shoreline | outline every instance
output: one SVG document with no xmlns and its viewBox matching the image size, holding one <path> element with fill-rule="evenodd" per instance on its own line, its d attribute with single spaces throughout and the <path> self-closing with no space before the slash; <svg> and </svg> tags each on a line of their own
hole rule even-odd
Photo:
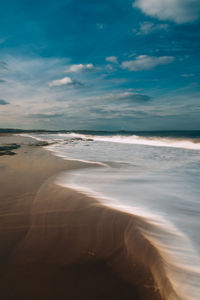
<svg viewBox="0 0 200 300">
<path fill-rule="evenodd" d="M 170 299 L 179 299 L 176 295 L 161 266 L 163 261 L 154 247 L 142 235 L 140 229 L 143 225 L 141 218 L 104 206 L 96 199 L 86 196 L 79 192 L 56 185 L 54 180 L 60 172 L 79 168 L 86 165 L 75 161 L 69 161 L 53 156 L 50 152 L 39 147 L 24 145 L 16 151 L 17 155 L 11 157 L 5 156 L 0 158 L 2 172 L 0 178 L 2 188 L 0 208 L 1 220 L 0 240 L 2 241 L 0 249 L 0 260 L 3 267 L 0 278 L 4 299 L 25 299 L 27 295 L 44 299 L 56 299 L 56 294 L 62 292 L 61 299 L 65 299 L 65 294 L 70 291 L 70 299 L 98 299 L 103 290 L 104 294 L 100 299 L 132 299 L 151 300 Z M 57 281 L 63 280 L 65 288 L 59 284 L 51 292 L 52 278 Z M 91 286 L 94 282 L 94 278 L 101 283 L 91 296 Z M 83 290 L 79 295 L 71 286 L 81 286 L 84 279 Z M 17 139 L 22 143 L 27 142 L 31 139 L 12 137 L 8 139 L 13 141 Z M 15 285 L 15 298 L 6 294 Z M 22 287 L 23 281 L 27 282 L 26 287 Z M 32 285 L 36 286 L 36 290 L 32 291 Z M 27 277 L 28 273 L 31 279 L 29 283 Z M 40 280 L 44 281 L 44 286 L 41 285 Z"/>
</svg>

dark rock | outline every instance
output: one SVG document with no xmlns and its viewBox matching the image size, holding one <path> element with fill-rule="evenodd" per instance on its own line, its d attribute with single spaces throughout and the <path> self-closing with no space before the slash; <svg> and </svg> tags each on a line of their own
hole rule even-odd
<svg viewBox="0 0 200 300">
<path fill-rule="evenodd" d="M 15 149 L 17 149 L 21 147 L 19 144 L 14 143 L 12 144 L 8 144 L 0 146 L 0 151 L 9 151 Z"/>
<path fill-rule="evenodd" d="M 21 147 L 19 144 L 13 143 L 14 144 L 9 144 L 1 145 L 0 148 L 0 156 L 7 155 L 11 155 L 9 156 L 16 155 L 16 153 L 10 150 L 12 150 L 17 149 Z"/>
<path fill-rule="evenodd" d="M 5 150 L 7 151 L 0 151 L 0 156 L 7 155 L 11 155 L 9 156 L 16 155 L 16 153 L 11 151 Z"/>
<path fill-rule="evenodd" d="M 57 143 L 55 142 L 49 142 L 43 141 L 39 141 L 34 143 L 29 144 L 29 146 L 42 147 L 51 145 Z"/>
</svg>

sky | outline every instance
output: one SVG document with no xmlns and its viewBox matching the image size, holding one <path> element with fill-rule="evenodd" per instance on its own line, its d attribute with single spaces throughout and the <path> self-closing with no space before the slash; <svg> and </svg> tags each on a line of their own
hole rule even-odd
<svg viewBox="0 0 200 300">
<path fill-rule="evenodd" d="M 9 0 L 0 2 L 0 128 L 7 128 L 69 130 L 77 129 L 104 130 L 200 130 L 200 0 L 54 0 Z"/>
</svg>

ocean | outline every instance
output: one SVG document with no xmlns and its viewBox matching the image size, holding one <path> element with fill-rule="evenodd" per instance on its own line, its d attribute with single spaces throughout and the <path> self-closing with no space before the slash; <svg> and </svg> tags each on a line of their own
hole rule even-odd
<svg viewBox="0 0 200 300">
<path fill-rule="evenodd" d="M 68 131 L 70 132 L 40 133 L 31 133 L 27 135 L 38 140 L 52 142 L 50 146 L 44 147 L 55 155 L 67 160 L 74 160 L 86 162 L 86 167 L 60 174 L 55 181 L 59 185 L 72 188 L 99 199 L 105 205 L 142 217 L 151 225 L 152 230 L 146 230 L 145 235 L 160 252 L 164 262 L 166 270 L 175 290 L 181 299 L 197 300 L 200 294 L 200 190 L 200 131 L 170 132 L 106 132 L 84 131 L 78 132 Z"/>
</svg>

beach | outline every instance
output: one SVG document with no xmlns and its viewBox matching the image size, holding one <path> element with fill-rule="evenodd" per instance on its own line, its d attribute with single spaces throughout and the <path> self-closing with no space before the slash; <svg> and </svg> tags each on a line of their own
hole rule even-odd
<svg viewBox="0 0 200 300">
<path fill-rule="evenodd" d="M 0 300 L 200 300 L 200 84 L 199 40 L 200 36 L 200 0 L 158 0 L 106 1 L 78 0 L 38 1 L 15 0 L 0 2 L 0 196 Z"/>
<path fill-rule="evenodd" d="M 1 217 L 0 236 L 0 252 L 1 266 L 0 277 L 1 299 L 62 299 L 161 299 L 158 284 L 155 280 L 156 276 L 156 271 L 152 269 L 152 260 L 159 260 L 155 249 L 151 249 L 149 243 L 143 242 L 142 253 L 137 252 L 140 247 L 134 246 L 130 249 L 130 234 L 135 236 L 133 242 L 140 244 L 141 235 L 137 233 L 141 221 L 123 212 L 103 206 L 97 199 L 93 199 L 71 189 L 63 188 L 55 184 L 55 177 L 63 171 L 84 167 L 84 163 L 72 161 L 66 161 L 54 156 L 48 151 L 39 146 L 34 146 L 34 142 L 22 137 L 3 137 L 3 143 L 17 143 L 22 145 L 15 151 L 16 155 L 11 156 L 5 155 L 0 157 L 0 181 L 1 189 L 0 212 Z M 165 279 L 165 293 L 161 289 L 162 297 L 168 296 L 166 291 L 172 288 L 160 272 L 160 285 Z"/>
</svg>

